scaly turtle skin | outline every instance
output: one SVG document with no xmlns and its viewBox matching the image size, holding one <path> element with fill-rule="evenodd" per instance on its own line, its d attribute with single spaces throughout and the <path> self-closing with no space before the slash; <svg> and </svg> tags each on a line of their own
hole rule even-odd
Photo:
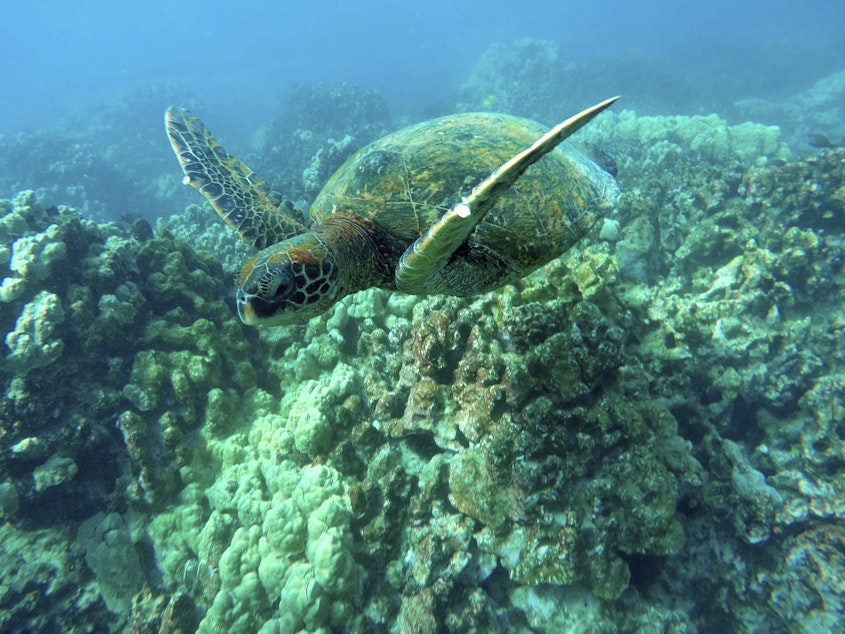
<svg viewBox="0 0 845 634">
<path fill-rule="evenodd" d="M 488 291 L 524 276 L 566 251 L 612 208 L 619 190 L 613 178 L 574 149 L 558 145 L 615 101 L 613 97 L 592 107 L 545 132 L 539 124 L 507 115 L 484 113 L 458 114 L 418 124 L 389 135 L 358 151 L 331 177 L 309 210 L 310 226 L 302 215 L 286 207 L 250 169 L 223 149 L 200 120 L 184 109 L 170 107 L 165 115 L 167 133 L 185 174 L 184 182 L 200 190 L 227 224 L 260 252 L 245 263 L 237 282 L 238 313 L 246 325 L 278 325 L 300 322 L 322 313 L 347 295 L 372 286 L 416 294 L 469 295 Z"/>
</svg>

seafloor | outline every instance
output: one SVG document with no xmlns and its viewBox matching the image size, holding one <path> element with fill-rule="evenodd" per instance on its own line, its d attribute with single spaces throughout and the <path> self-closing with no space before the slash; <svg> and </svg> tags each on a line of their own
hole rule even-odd
<svg viewBox="0 0 845 634">
<path fill-rule="evenodd" d="M 617 211 L 570 252 L 515 285 L 476 298 L 414 297 L 366 290 L 303 326 L 250 330 L 233 313 L 231 276 L 247 252 L 207 208 L 194 205 L 152 229 L 142 218 L 125 227 L 96 221 L 25 191 L 0 204 L 0 322 L 6 346 L 0 372 L 0 631 L 79 632 L 725 632 L 818 632 L 845 629 L 845 149 L 798 147 L 776 127 L 752 123 L 730 125 L 718 116 L 639 116 L 620 103 L 576 139 L 614 159 L 622 192 Z M 348 148 L 378 134 L 382 114 L 364 90 L 358 103 L 373 118 L 346 141 L 297 128 L 289 134 L 316 148 L 293 183 L 308 197 Z M 527 102 L 487 79 L 482 65 L 467 83 L 460 108 L 513 110 Z M 531 114 L 542 119 L 552 109 L 546 97 Z"/>
</svg>

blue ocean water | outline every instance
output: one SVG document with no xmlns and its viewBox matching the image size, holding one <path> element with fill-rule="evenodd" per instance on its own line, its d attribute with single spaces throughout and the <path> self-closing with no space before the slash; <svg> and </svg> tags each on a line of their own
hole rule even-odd
<svg viewBox="0 0 845 634">
<path fill-rule="evenodd" d="M 337 3 L 327 1 L 249 2 L 234 8 L 227 2 L 184 2 L 104 3 L 91 0 L 72 4 L 45 1 L 5 5 L 0 30 L 5 52 L 0 78 L 8 93 L 0 104 L 2 183 L 8 190 L 30 188 L 69 192 L 67 202 L 92 212 L 158 215 L 137 200 L 140 193 L 112 186 L 119 177 L 136 184 L 153 173 L 166 175 L 167 150 L 155 141 L 160 132 L 160 112 L 171 103 L 200 107 L 213 124 L 225 122 L 225 139 L 249 147 L 255 134 L 281 113 L 298 88 L 349 81 L 376 93 L 396 120 L 418 120 L 480 105 L 461 100 L 468 80 L 486 51 L 531 38 L 553 48 L 553 62 L 544 51 L 530 63 L 551 69 L 545 76 L 523 77 L 523 89 L 561 102 L 560 110 L 548 112 L 546 123 L 610 95 L 623 94 L 622 107 L 644 114 L 719 114 L 731 122 L 750 120 L 783 126 L 795 138 L 819 132 L 835 136 L 840 131 L 813 124 L 796 131 L 794 114 L 767 106 L 795 96 L 842 67 L 845 49 L 839 29 L 845 10 L 835 2 L 704 3 L 650 2 L 534 2 L 515 8 L 510 2 L 451 2 L 440 5 L 395 2 Z M 515 114 L 541 119 L 541 113 L 528 108 Z M 160 214 L 179 211 L 183 199 Z M 105 156 L 121 157 L 118 165 L 110 165 Z M 504 109 L 500 100 L 485 109 Z M 758 99 L 762 107 L 747 106 Z"/>
<path fill-rule="evenodd" d="M 433 2 L 293 0 L 282 1 L 6 2 L 0 15 L 0 371 L 0 632 L 669 632 L 816 633 L 845 628 L 845 123 L 845 4 L 840 2 L 474 1 Z M 524 237 L 541 253 L 549 241 L 583 239 L 535 272 L 489 293 L 408 295 L 377 288 L 353 293 L 313 320 L 277 327 L 248 327 L 238 319 L 234 279 L 253 252 L 183 178 L 163 125 L 166 107 L 185 106 L 284 200 L 285 218 L 306 224 L 337 200 L 318 197 L 328 179 L 361 147 L 419 122 L 454 113 L 499 112 L 533 119 L 532 134 L 617 93 L 622 99 L 573 137 L 572 155 L 595 187 L 565 189 L 560 171 L 546 173 L 539 198 L 528 196 L 527 178 L 515 185 L 516 230 L 505 220 L 473 254 L 469 277 Z M 485 142 L 505 139 L 504 129 L 468 115 L 473 124 L 411 153 L 385 152 L 419 175 L 406 226 L 426 217 L 415 206 L 429 196 L 438 210 L 458 200 L 437 198 L 454 179 L 463 195 L 491 170 Z M 388 195 L 390 159 L 358 157 L 345 174 L 368 173 L 364 191 L 344 200 L 361 213 L 380 213 L 363 202 Z M 358 230 L 370 240 L 339 251 L 337 271 L 382 266 L 404 237 L 367 260 L 384 235 Z M 298 262 L 290 267 L 316 297 L 335 268 Z M 202 124 L 185 113 L 174 116 L 190 146 L 205 150 Z M 593 228 L 563 223 L 591 205 L 603 208 Z M 260 280 L 281 296 L 285 280 Z"/>
<path fill-rule="evenodd" d="M 842 3 L 817 1 L 731 2 L 682 3 L 669 0 L 629 2 L 602 0 L 591 3 L 538 1 L 517 5 L 503 0 L 411 3 L 388 1 L 339 3 L 323 0 L 229 3 L 223 1 L 115 3 L 85 0 L 70 4 L 43 0 L 5 4 L 0 32 L 5 49 L 0 78 L 8 93 L 0 105 L 0 133 L 46 128 L 77 107 L 116 97 L 122 91 L 168 81 L 198 97 L 209 109 L 249 130 L 249 122 L 262 120 L 292 85 L 351 80 L 380 91 L 396 111 L 417 112 L 423 104 L 449 99 L 488 46 L 528 37 L 553 40 L 566 62 L 577 64 L 605 58 L 622 57 L 657 64 L 662 71 L 705 88 L 715 103 L 729 103 L 737 98 L 781 96 L 808 86 L 839 66 L 845 53 L 840 26 L 845 19 Z M 637 94 L 628 94 L 630 107 L 637 108 Z M 671 105 L 673 94 L 663 96 Z"/>
</svg>

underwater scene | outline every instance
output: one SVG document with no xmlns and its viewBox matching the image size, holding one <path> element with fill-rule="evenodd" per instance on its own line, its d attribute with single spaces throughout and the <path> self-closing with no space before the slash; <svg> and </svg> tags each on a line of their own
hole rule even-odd
<svg viewBox="0 0 845 634">
<path fill-rule="evenodd" d="M 0 116 L 0 632 L 262 633 L 534 633 L 809 634 L 845 631 L 845 38 L 845 6 L 780 2 L 677 7 L 678 3 L 479 3 L 253 3 L 243 4 L 154 1 L 153 10 L 82 1 L 76 17 L 46 2 L 16 9 L 2 28 L 21 65 L 3 84 L 20 88 Z M 42 41 L 67 41 L 66 54 L 33 48 L 24 19 L 43 25 Z"/>
</svg>

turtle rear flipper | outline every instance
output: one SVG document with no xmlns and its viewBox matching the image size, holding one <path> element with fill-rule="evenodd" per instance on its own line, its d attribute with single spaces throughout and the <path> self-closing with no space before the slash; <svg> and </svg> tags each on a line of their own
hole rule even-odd
<svg viewBox="0 0 845 634">
<path fill-rule="evenodd" d="M 529 167 L 616 101 L 619 97 L 612 97 L 573 116 L 549 130 L 530 146 L 503 164 L 474 188 L 471 193 L 450 209 L 409 247 L 401 257 L 395 272 L 396 289 L 409 293 L 420 293 L 428 290 L 429 282 L 438 275 L 456 250 L 468 237 L 495 204 L 502 193 L 512 186 Z"/>
<path fill-rule="evenodd" d="M 165 113 L 165 125 L 169 139 L 185 174 L 184 183 L 195 187 L 211 204 L 224 221 L 248 243 L 260 249 L 302 232 L 308 229 L 286 209 L 281 198 L 277 195 L 241 161 L 229 155 L 198 118 L 186 109 L 171 106 Z"/>
</svg>

